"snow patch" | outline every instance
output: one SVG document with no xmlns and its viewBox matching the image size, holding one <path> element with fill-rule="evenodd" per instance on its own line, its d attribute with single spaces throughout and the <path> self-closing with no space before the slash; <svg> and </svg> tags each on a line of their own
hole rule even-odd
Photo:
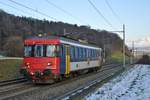
<svg viewBox="0 0 150 100">
<path fill-rule="evenodd" d="M 86 96 L 84 99 L 87 100 L 150 100 L 150 69 L 150 65 L 135 65 L 135 66 L 127 71 L 124 72 L 120 75 L 114 79 L 109 82 L 105 84 L 95 92 Z"/>
</svg>

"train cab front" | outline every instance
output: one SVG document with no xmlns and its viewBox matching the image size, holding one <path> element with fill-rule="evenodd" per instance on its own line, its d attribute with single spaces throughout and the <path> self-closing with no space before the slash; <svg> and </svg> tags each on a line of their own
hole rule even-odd
<svg viewBox="0 0 150 100">
<path fill-rule="evenodd" d="M 59 45 L 47 44 L 36 44 L 32 45 L 25 45 L 24 48 L 24 64 L 21 69 L 21 73 L 27 78 L 30 79 L 35 82 L 45 82 L 49 80 L 53 80 L 53 78 L 59 75 L 59 66 L 60 66 L 59 64 L 60 60 L 58 56 L 59 54 Z"/>
</svg>

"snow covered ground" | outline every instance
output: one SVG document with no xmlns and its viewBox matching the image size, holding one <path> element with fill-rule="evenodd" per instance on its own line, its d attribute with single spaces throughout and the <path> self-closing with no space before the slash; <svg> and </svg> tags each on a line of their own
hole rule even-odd
<svg viewBox="0 0 150 100">
<path fill-rule="evenodd" d="M 88 100 L 150 100 L 150 65 L 135 65 L 135 66 L 127 71 L 124 72 L 120 75 L 116 77 L 116 78 L 105 84 L 95 92 L 90 94 L 83 99 Z"/>
</svg>

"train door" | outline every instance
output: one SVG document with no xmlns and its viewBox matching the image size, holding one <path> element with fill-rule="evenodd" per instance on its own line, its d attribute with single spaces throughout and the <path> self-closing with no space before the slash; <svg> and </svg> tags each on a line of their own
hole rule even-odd
<svg viewBox="0 0 150 100">
<path fill-rule="evenodd" d="M 69 74 L 70 72 L 70 46 L 67 45 L 65 46 L 66 50 L 66 73 L 64 74 Z"/>
<path fill-rule="evenodd" d="M 61 58 L 60 63 L 60 73 L 63 74 L 69 74 L 70 70 L 70 53 L 69 46 L 67 45 L 61 45 L 60 48 L 60 60 Z"/>
</svg>

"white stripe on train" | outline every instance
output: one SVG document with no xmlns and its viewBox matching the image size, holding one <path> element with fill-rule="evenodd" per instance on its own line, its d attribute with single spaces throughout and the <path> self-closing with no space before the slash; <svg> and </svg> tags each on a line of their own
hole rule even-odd
<svg viewBox="0 0 150 100">
<path fill-rule="evenodd" d="M 84 47 L 85 48 L 94 49 L 101 50 L 101 48 L 88 46 L 76 43 L 64 41 L 62 40 L 60 40 L 61 43 L 68 44 L 75 46 Z"/>
<path fill-rule="evenodd" d="M 90 61 L 88 63 L 88 61 L 74 62 L 70 62 L 70 71 L 74 71 L 84 69 L 93 68 L 99 66 L 100 66 L 100 60 L 94 60 Z"/>
</svg>

